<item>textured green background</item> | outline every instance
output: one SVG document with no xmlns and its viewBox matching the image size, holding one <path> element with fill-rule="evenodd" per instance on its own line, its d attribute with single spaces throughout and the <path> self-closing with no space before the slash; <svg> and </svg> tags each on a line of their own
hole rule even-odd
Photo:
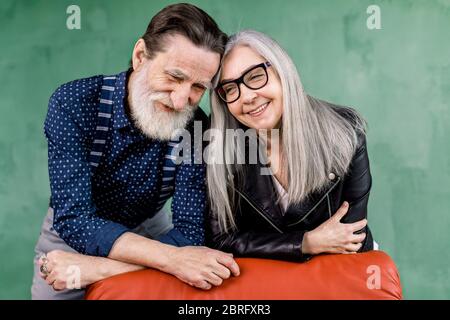
<svg viewBox="0 0 450 320">
<path fill-rule="evenodd" d="M 399 267 L 405 299 L 450 298 L 450 147 L 450 0 L 346 1 L 342 0 L 278 1 L 245 0 L 205 1 L 194 2 L 210 13 L 226 32 L 232 33 L 243 28 L 253 28 L 270 34 L 282 44 L 292 56 L 300 71 L 304 85 L 310 94 L 338 103 L 355 106 L 369 121 L 368 144 L 374 183 L 370 204 L 369 221 L 376 239 L 384 250 L 392 256 Z M 0 238 L 0 299 L 28 298 L 32 274 L 33 249 L 47 205 L 49 194 L 46 147 L 42 129 L 49 96 L 58 85 L 71 80 L 96 74 L 116 73 L 126 68 L 134 42 L 144 31 L 151 17 L 170 1 L 34 1 L 0 0 L 0 7 Z M 66 9 L 71 3 L 81 6 L 82 29 L 70 31 L 66 27 Z M 382 30 L 368 30 L 366 26 L 366 9 L 372 3 L 381 7 Z M 207 108 L 207 102 L 204 98 L 202 107 Z"/>
</svg>

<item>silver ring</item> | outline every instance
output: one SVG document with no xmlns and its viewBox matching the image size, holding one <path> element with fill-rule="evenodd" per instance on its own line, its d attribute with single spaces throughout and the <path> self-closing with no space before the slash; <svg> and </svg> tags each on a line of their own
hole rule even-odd
<svg viewBox="0 0 450 320">
<path fill-rule="evenodd" d="M 44 263 L 40 266 L 40 270 L 41 272 L 44 276 L 48 276 L 49 272 L 49 271 L 47 267 L 48 260 L 45 254 L 41 257 L 41 258 L 43 262 Z"/>
<path fill-rule="evenodd" d="M 47 268 L 46 264 L 42 264 L 40 268 L 41 273 L 45 275 L 43 276 L 48 276 L 49 272 Z"/>
</svg>

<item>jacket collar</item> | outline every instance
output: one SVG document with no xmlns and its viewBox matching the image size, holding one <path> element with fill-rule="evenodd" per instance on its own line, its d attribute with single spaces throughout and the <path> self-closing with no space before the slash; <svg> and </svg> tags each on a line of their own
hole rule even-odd
<svg viewBox="0 0 450 320">
<path fill-rule="evenodd" d="M 239 192 L 243 193 L 254 206 L 279 227 L 284 228 L 300 219 L 311 211 L 329 192 L 333 190 L 340 181 L 340 177 L 332 181 L 321 189 L 312 193 L 300 203 L 291 204 L 284 213 L 278 200 L 278 192 L 275 187 L 272 175 L 263 174 L 268 168 L 258 161 L 256 164 L 247 164 L 243 166 L 244 170 L 242 180 L 237 175 L 234 180 L 235 187 Z"/>
<path fill-rule="evenodd" d="M 259 163 L 253 164 L 244 165 L 244 176 L 243 174 L 244 181 L 239 181 L 235 178 L 235 185 L 237 190 L 241 192 L 264 214 L 280 227 L 283 225 L 283 216 L 281 206 L 278 200 L 278 192 L 277 192 L 274 184 L 272 175 L 268 175 L 263 173 L 266 167 Z"/>
</svg>

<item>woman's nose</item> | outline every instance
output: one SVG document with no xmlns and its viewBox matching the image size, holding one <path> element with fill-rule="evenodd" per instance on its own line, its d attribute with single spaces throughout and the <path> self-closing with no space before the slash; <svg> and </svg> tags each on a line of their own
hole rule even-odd
<svg viewBox="0 0 450 320">
<path fill-rule="evenodd" d="M 241 96 L 245 104 L 251 104 L 257 96 L 257 93 L 253 90 L 248 88 L 244 85 L 241 85 Z"/>
</svg>

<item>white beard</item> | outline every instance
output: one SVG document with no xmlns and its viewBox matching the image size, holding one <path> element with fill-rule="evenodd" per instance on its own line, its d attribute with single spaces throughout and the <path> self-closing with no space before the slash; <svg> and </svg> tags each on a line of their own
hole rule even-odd
<svg viewBox="0 0 450 320">
<path fill-rule="evenodd" d="M 157 101 L 173 109 L 173 105 L 168 93 L 162 92 L 150 92 L 147 77 L 148 66 L 143 66 L 142 70 L 135 71 L 135 75 L 130 81 L 129 97 L 130 111 L 135 124 L 144 134 L 150 138 L 163 141 L 167 141 L 174 137 L 180 129 L 184 129 L 188 123 L 194 116 L 195 106 L 186 105 L 181 111 L 166 111 L 158 109 L 154 104 Z"/>
</svg>

